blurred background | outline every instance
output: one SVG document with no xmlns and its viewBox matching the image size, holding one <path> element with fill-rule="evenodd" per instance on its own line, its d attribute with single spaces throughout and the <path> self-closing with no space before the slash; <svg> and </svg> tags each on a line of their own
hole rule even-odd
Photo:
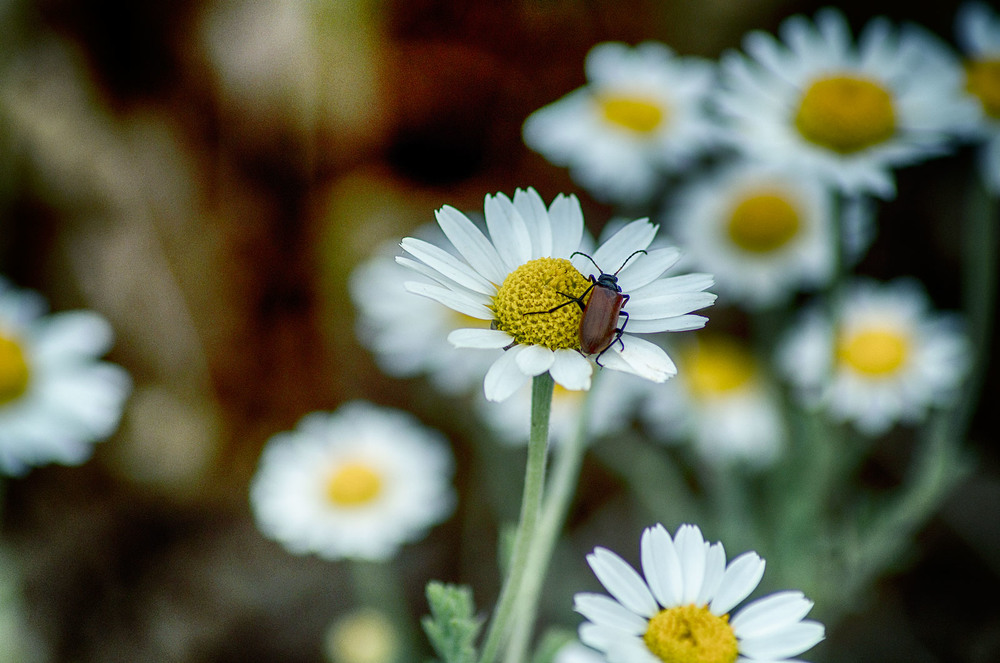
<svg viewBox="0 0 1000 663">
<path fill-rule="evenodd" d="M 596 234 L 611 213 L 523 144 L 520 131 L 526 115 L 584 83 L 583 56 L 597 42 L 661 40 L 680 53 L 716 58 L 754 27 L 771 31 L 790 13 L 813 13 L 822 3 L 765 0 L 567 1 L 183 0 L 166 4 L 106 0 L 5 0 L 0 7 L 5 33 L 0 45 L 0 271 L 18 285 L 43 292 L 54 310 L 90 308 L 109 318 L 117 334 L 111 360 L 127 368 L 136 383 L 119 431 L 82 468 L 46 467 L 5 483 L 0 541 L 24 623 L 3 625 L 22 641 L 24 661 L 324 661 L 324 634 L 330 623 L 356 605 L 341 565 L 292 555 L 256 532 L 246 492 L 263 443 L 307 413 L 359 398 L 410 410 L 453 440 L 459 512 L 396 559 L 411 614 L 424 614 L 423 586 L 429 578 L 470 583 L 480 606 L 491 606 L 498 587 L 493 557 L 499 519 L 515 516 L 497 495 L 519 485 L 523 459 L 518 450 L 497 450 L 489 460 L 470 452 L 469 405 L 438 398 L 420 381 L 384 377 L 355 336 L 355 312 L 346 288 L 350 270 L 382 243 L 410 234 L 444 204 L 476 212 L 485 194 L 533 185 L 547 202 L 560 192 L 580 195 L 588 225 Z M 977 467 L 921 531 L 909 556 L 877 583 L 867 602 L 829 631 L 821 653 L 827 661 L 1000 661 L 1000 465 L 994 416 L 996 372 L 990 370 L 967 447 Z M 906 273 L 921 278 L 938 308 L 960 309 L 957 225 L 972 167 L 971 150 L 898 173 L 899 198 L 881 206 L 878 237 L 860 269 L 880 279 Z M 583 555 L 599 543 L 635 557 L 640 529 L 658 519 L 625 496 L 619 477 L 588 457 L 542 615 L 575 626 L 570 608 L 575 579 L 588 575 Z M 840 4 L 856 29 L 877 14 L 918 22 L 953 43 L 953 4 L 867 1 Z M 898 482 L 909 447 L 891 434 L 877 450 L 861 478 L 876 488 Z M 481 483 L 487 461 L 494 481 Z"/>
</svg>

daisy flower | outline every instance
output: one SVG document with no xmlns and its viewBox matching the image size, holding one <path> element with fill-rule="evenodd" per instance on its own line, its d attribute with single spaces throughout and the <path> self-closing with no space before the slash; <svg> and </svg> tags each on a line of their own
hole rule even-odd
<svg viewBox="0 0 1000 663">
<path fill-rule="evenodd" d="M 113 335 L 109 323 L 97 314 L 89 311 L 71 311 L 45 315 L 45 301 L 35 293 L 14 288 L 0 277 L 0 474 L 21 475 L 31 467 L 52 463 L 71 465 L 82 463 L 90 457 L 94 444 L 110 436 L 119 423 L 132 384 L 128 375 L 120 366 L 97 360 L 111 347 Z"/>
<path fill-rule="evenodd" d="M 714 275 L 720 294 L 753 310 L 784 303 L 799 289 L 821 286 L 829 280 L 833 271 L 833 223 L 830 195 L 819 180 L 807 174 L 765 167 L 755 163 L 745 163 L 693 184 L 679 196 L 671 215 L 675 235 L 692 263 Z"/>
<path fill-rule="evenodd" d="M 416 298 L 403 287 L 403 283 L 413 272 L 395 262 L 392 254 L 397 246 L 394 241 L 392 251 L 383 251 L 355 268 L 349 279 L 349 289 L 357 311 L 357 337 L 371 351 L 380 369 L 387 374 L 396 377 L 426 376 L 437 389 L 450 394 L 468 391 L 479 382 L 496 357 L 486 352 L 468 350 L 457 362 L 454 348 L 447 340 L 448 334 L 457 329 L 478 326 L 488 328 L 489 323 L 475 319 L 443 306 L 427 298 Z M 437 227 L 421 228 L 419 234 L 426 239 L 442 235 Z"/>
<path fill-rule="evenodd" d="M 796 387 L 808 405 L 827 409 L 836 420 L 853 422 L 858 429 L 870 435 L 884 434 L 896 421 L 913 424 L 924 418 L 929 407 L 950 404 L 969 368 L 969 348 L 957 319 L 931 311 L 927 298 L 918 282 L 902 279 L 885 284 L 860 279 L 846 287 L 835 308 L 838 327 L 833 330 L 825 311 L 809 310 L 784 341 L 778 353 L 779 368 Z"/>
<path fill-rule="evenodd" d="M 824 638 L 824 625 L 804 618 L 814 604 L 798 591 L 778 592 L 747 604 L 730 618 L 729 613 L 755 589 L 763 576 L 765 562 L 754 552 L 744 553 L 727 564 L 722 543 L 708 544 L 697 525 L 681 525 L 673 538 L 661 524 L 645 529 L 641 539 L 642 576 L 612 551 L 598 547 L 586 559 L 610 595 L 579 593 L 574 598 L 574 609 L 589 620 L 579 627 L 580 641 L 602 652 L 610 663 L 734 663 L 738 661 L 782 662 L 813 647 Z"/>
<path fill-rule="evenodd" d="M 783 448 L 786 436 L 777 398 L 755 357 L 745 345 L 730 337 L 701 335 L 697 340 L 681 350 L 678 360 L 680 366 L 679 379 L 650 387 L 642 408 L 643 419 L 657 437 L 675 440 L 690 439 L 697 453 L 711 462 L 727 463 L 735 461 L 758 467 L 767 465 L 774 461 Z"/>
<path fill-rule="evenodd" d="M 391 663 L 400 660 L 401 639 L 390 617 L 377 609 L 365 608 L 350 613 L 339 618 L 328 628 L 325 639 L 327 658 L 333 663 Z"/>
<path fill-rule="evenodd" d="M 650 199 L 660 182 L 663 172 L 685 168 L 711 140 L 716 130 L 706 114 L 704 106 L 714 80 L 714 68 L 710 62 L 692 57 L 678 57 L 667 47 L 659 43 L 645 42 L 633 48 L 621 43 L 602 43 L 592 48 L 585 61 L 588 84 L 532 114 L 523 125 L 523 137 L 526 144 L 556 165 L 569 167 L 570 175 L 596 197 L 603 200 L 636 204 Z"/>
<path fill-rule="evenodd" d="M 958 42 L 967 56 L 965 67 L 965 85 L 968 92 L 975 97 L 982 110 L 982 117 L 974 133 L 984 141 L 980 154 L 980 173 L 987 187 L 993 194 L 1000 194 L 1000 15 L 984 3 L 972 2 L 961 7 L 956 18 L 956 27 Z"/>
<path fill-rule="evenodd" d="M 483 385 L 487 399 L 500 402 L 513 394 L 532 377 L 548 371 L 557 383 L 570 390 L 589 390 L 593 367 L 581 350 L 581 320 L 586 299 L 594 292 L 592 277 L 602 274 L 597 265 L 617 270 L 617 285 L 629 298 L 619 324 L 629 329 L 608 346 L 592 353 L 605 367 L 660 382 L 677 373 L 671 358 L 658 346 L 633 334 L 688 330 L 702 327 L 707 319 L 689 312 L 711 305 L 716 296 L 703 291 L 712 284 L 711 276 L 700 274 L 661 278 L 663 273 L 677 262 L 681 254 L 674 247 L 647 250 L 659 229 L 645 218 L 631 222 L 599 247 L 592 256 L 577 255 L 583 234 L 583 216 L 576 197 L 559 195 L 547 209 L 534 189 L 518 190 L 512 200 L 503 194 L 485 197 L 485 219 L 490 239 L 460 211 L 446 205 L 437 212 L 437 222 L 462 259 L 426 241 L 405 237 L 400 246 L 415 258 L 398 257 L 397 261 L 427 278 L 405 283 L 407 291 L 429 297 L 462 314 L 490 323 L 491 328 L 457 329 L 447 337 L 454 346 L 491 350 L 506 349 L 487 371 Z"/>
<path fill-rule="evenodd" d="M 749 57 L 734 53 L 726 54 L 721 63 L 721 89 L 716 100 L 720 112 L 730 120 L 734 144 L 755 158 L 787 165 L 794 170 L 814 173 L 848 195 L 868 193 L 887 200 L 896 194 L 892 168 L 909 165 L 946 151 L 951 134 L 975 120 L 977 110 L 961 92 L 961 71 L 947 46 L 926 30 L 910 24 L 897 28 L 881 17 L 871 21 L 854 44 L 846 19 L 839 11 L 829 8 L 820 11 L 813 22 L 800 15 L 788 19 L 779 27 L 783 43 L 763 32 L 751 32 L 743 42 Z"/>
<path fill-rule="evenodd" d="M 333 413 L 317 412 L 305 416 L 293 431 L 280 433 L 268 440 L 251 485 L 250 498 L 259 529 L 294 554 L 314 553 L 328 560 L 346 558 L 388 560 L 402 544 L 422 539 L 429 527 L 444 520 L 454 509 L 455 496 L 449 482 L 454 467 L 444 439 L 435 432 L 423 427 L 409 414 L 359 401 L 346 404 Z"/>
</svg>

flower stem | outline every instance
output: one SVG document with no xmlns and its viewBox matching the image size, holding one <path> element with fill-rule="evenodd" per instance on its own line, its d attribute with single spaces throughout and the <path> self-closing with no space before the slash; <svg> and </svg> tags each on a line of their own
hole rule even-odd
<svg viewBox="0 0 1000 663">
<path fill-rule="evenodd" d="M 540 594 L 557 541 L 562 530 L 568 510 L 578 482 L 583 457 L 587 446 L 589 422 L 589 403 L 593 387 L 582 404 L 576 427 L 569 439 L 556 450 L 554 466 L 544 501 L 535 540 L 529 552 L 524 582 L 517 602 L 510 643 L 504 659 L 505 663 L 522 663 L 528 659 L 527 652 L 533 632 Z"/>
<path fill-rule="evenodd" d="M 532 386 L 532 407 L 527 459 L 520 518 L 507 574 L 483 647 L 479 663 L 493 663 L 503 641 L 509 633 L 512 614 L 519 597 L 528 564 L 529 554 L 537 529 L 544 485 L 547 454 L 549 421 L 554 383 L 552 377 L 546 372 L 534 378 Z"/>
</svg>

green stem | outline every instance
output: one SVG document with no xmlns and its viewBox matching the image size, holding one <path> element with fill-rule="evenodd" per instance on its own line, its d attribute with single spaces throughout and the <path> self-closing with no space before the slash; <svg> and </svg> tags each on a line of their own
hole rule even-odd
<svg viewBox="0 0 1000 663">
<path fill-rule="evenodd" d="M 537 529 L 544 485 L 548 440 L 549 419 L 554 385 L 552 377 L 546 372 L 534 378 L 532 388 L 532 407 L 527 460 L 520 518 L 508 572 L 484 643 L 479 663 L 493 663 L 504 639 L 509 633 L 509 623 L 523 583 L 529 554 Z"/>
<path fill-rule="evenodd" d="M 583 458 L 587 446 L 589 422 L 589 405 L 591 390 L 584 401 L 576 427 L 572 435 L 556 451 L 552 475 L 546 493 L 535 541 L 529 552 L 524 584 L 517 602 L 517 607 L 510 644 L 504 659 L 505 663 L 521 663 L 528 660 L 527 654 L 538 609 L 539 597 L 557 541 L 562 530 L 578 481 Z"/>
</svg>

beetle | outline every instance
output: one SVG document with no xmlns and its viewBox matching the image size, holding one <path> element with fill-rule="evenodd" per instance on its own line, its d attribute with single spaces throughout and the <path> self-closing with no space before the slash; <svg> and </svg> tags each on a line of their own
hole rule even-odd
<svg viewBox="0 0 1000 663">
<path fill-rule="evenodd" d="M 644 250 L 637 250 L 627 257 L 620 267 L 613 273 L 605 273 L 592 257 L 580 251 L 573 252 L 570 257 L 578 255 L 585 257 L 601 272 L 599 276 L 589 275 L 590 286 L 578 297 L 559 292 L 563 296 L 568 297 L 567 301 L 547 311 L 533 312 L 536 314 L 551 313 L 567 305 L 574 303 L 579 305 L 583 313 L 581 318 L 579 331 L 580 341 L 580 351 L 585 354 L 597 354 L 595 361 L 601 367 L 600 357 L 618 341 L 624 350 L 624 342 L 620 340 L 630 315 L 622 309 L 631 296 L 623 293 L 618 283 L 617 275 L 635 255 L 648 253 Z M 625 319 L 619 328 L 618 319 L 623 315 Z M 584 304 L 587 293 L 591 293 L 590 299 Z"/>
</svg>

